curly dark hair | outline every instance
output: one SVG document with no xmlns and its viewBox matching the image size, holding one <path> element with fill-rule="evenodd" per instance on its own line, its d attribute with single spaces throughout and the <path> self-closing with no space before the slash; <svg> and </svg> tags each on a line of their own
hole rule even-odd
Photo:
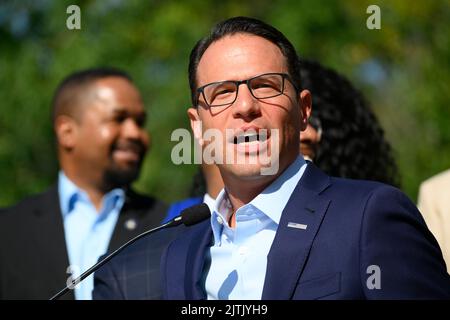
<svg viewBox="0 0 450 320">
<path fill-rule="evenodd" d="M 302 88 L 311 91 L 313 100 L 312 109 L 313 116 L 319 119 L 323 130 L 320 142 L 316 151 L 314 162 L 321 170 L 332 176 L 354 179 L 360 179 L 377 181 L 400 187 L 400 181 L 397 166 L 392 155 L 392 150 L 389 143 L 385 140 L 384 132 L 366 100 L 360 91 L 355 88 L 345 77 L 313 60 L 301 59 L 300 68 Z M 190 191 L 191 196 L 203 196 L 206 191 L 206 184 L 200 168 L 194 178 L 192 187 Z"/>
<path fill-rule="evenodd" d="M 329 175 L 346 178 L 371 180 L 378 181 L 399 187 L 400 181 L 397 166 L 392 155 L 392 150 L 389 144 L 385 139 L 383 130 L 367 102 L 361 93 L 345 77 L 313 60 L 301 59 L 301 75 L 302 87 L 311 91 L 313 100 L 312 114 L 319 119 L 323 130 L 321 139 L 314 162 L 317 166 Z"/>
</svg>

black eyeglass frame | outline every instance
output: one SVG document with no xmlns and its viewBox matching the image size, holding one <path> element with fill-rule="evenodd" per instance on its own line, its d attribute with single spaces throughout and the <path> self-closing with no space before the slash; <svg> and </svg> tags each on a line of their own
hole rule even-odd
<svg viewBox="0 0 450 320">
<path fill-rule="evenodd" d="M 285 87 L 285 79 L 287 79 L 293 86 L 296 92 L 299 91 L 297 87 L 288 74 L 284 73 L 277 73 L 273 72 L 271 73 L 267 73 L 261 74 L 245 80 L 228 80 L 209 83 L 205 85 L 200 87 L 196 89 L 197 94 L 196 97 L 195 106 L 198 107 L 200 93 L 202 95 L 206 104 L 210 108 L 219 107 L 228 105 L 232 105 L 237 99 L 240 85 L 245 83 L 251 94 L 254 98 L 259 100 L 272 98 L 283 94 Z M 280 75 L 282 78 L 282 85 L 280 93 L 270 96 L 262 98 L 259 98 L 254 95 L 253 91 L 250 86 L 250 82 L 255 79 L 264 76 L 268 75 Z M 205 88 L 212 85 L 220 84 L 222 83 L 234 83 L 236 87 L 236 92 L 235 97 L 233 101 L 228 103 L 216 105 L 210 105 L 207 100 L 204 91 Z"/>
</svg>

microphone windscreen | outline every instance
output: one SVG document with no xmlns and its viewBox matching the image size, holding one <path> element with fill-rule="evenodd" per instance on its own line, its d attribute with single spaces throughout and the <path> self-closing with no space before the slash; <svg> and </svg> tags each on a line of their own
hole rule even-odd
<svg viewBox="0 0 450 320">
<path fill-rule="evenodd" d="M 185 209 L 181 212 L 182 219 L 182 223 L 187 226 L 193 225 L 202 221 L 210 217 L 211 213 L 209 208 L 207 204 L 201 203 L 203 204 L 193 206 Z"/>
</svg>

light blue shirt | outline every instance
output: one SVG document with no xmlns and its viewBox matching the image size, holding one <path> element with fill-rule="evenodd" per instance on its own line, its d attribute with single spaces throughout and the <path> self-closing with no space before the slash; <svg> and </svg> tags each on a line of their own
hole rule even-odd
<svg viewBox="0 0 450 320">
<path fill-rule="evenodd" d="M 267 257 L 275 236 L 282 213 L 290 197 L 306 169 L 307 163 L 300 155 L 275 181 L 249 203 L 239 208 L 236 212 L 236 225 L 234 229 L 230 228 L 228 223 L 232 208 L 224 188 L 218 196 L 211 219 L 214 241 L 214 245 L 210 248 L 206 265 L 208 266 L 205 287 L 208 299 L 229 299 L 238 300 L 261 299 L 267 266 Z"/>
<path fill-rule="evenodd" d="M 208 193 L 205 193 L 203 199 L 203 203 L 205 203 L 209 208 L 211 213 L 212 212 L 214 211 L 216 199 L 212 198 Z"/>
<path fill-rule="evenodd" d="M 73 273 L 72 279 L 76 277 L 96 263 L 99 257 L 107 251 L 109 243 L 121 209 L 124 203 L 125 195 L 123 189 L 114 189 L 105 195 L 102 200 L 102 205 L 100 211 L 98 212 L 86 193 L 67 178 L 65 174 L 61 171 L 59 174 L 59 184 L 58 182 L 60 204 L 63 220 L 66 244 L 71 270 Z M 93 274 L 84 280 L 75 287 L 75 298 L 78 300 L 91 300 L 93 287 Z"/>
</svg>

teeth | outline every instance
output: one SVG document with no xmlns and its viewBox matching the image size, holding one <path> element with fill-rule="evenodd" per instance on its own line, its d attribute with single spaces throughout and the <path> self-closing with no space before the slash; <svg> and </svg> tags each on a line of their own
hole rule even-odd
<svg viewBox="0 0 450 320">
<path fill-rule="evenodd" d="M 252 142 L 257 140 L 258 139 L 258 135 L 256 134 L 246 134 L 242 137 L 244 137 L 245 142 Z"/>
<path fill-rule="evenodd" d="M 266 141 L 268 137 L 267 132 L 267 130 L 263 129 L 262 131 L 258 133 L 254 131 L 250 131 L 239 134 L 233 138 L 233 144 L 248 143 L 256 141 L 262 142 Z"/>
<path fill-rule="evenodd" d="M 259 135 L 258 134 L 250 133 L 249 134 L 245 134 L 237 136 L 234 140 L 236 140 L 233 142 L 237 144 L 240 143 L 247 143 L 260 140 L 259 139 Z"/>
<path fill-rule="evenodd" d="M 258 140 L 262 142 L 266 141 L 267 139 L 267 133 L 260 135 L 258 135 Z"/>
</svg>

